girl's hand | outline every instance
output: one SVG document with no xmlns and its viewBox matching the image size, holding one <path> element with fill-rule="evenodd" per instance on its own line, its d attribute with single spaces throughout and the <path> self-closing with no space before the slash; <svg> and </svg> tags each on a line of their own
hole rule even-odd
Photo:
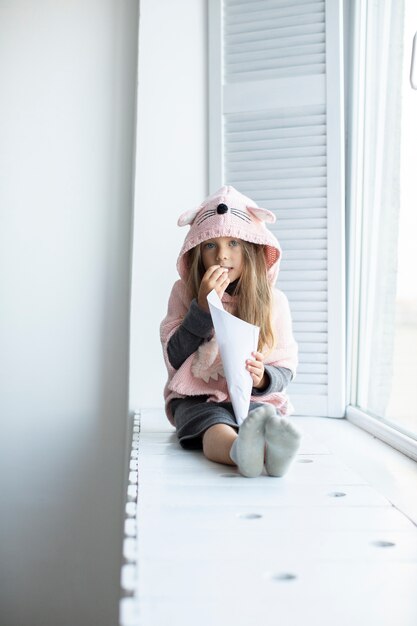
<svg viewBox="0 0 417 626">
<path fill-rule="evenodd" d="M 266 388 L 267 384 L 267 377 L 265 374 L 265 370 L 263 362 L 264 358 L 263 354 L 259 352 L 253 352 L 254 360 L 247 359 L 246 364 L 246 369 L 250 372 L 253 382 L 253 387 L 257 389 L 261 389 Z"/>
<path fill-rule="evenodd" d="M 214 288 L 221 299 L 230 281 L 228 275 L 228 271 L 218 265 L 213 265 L 206 271 L 201 281 L 198 297 L 198 306 L 209 313 L 209 309 L 207 301 L 207 296 Z"/>
</svg>

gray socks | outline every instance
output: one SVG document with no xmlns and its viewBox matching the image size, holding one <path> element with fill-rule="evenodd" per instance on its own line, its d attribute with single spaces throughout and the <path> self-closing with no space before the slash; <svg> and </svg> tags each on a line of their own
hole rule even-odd
<svg viewBox="0 0 417 626">
<path fill-rule="evenodd" d="M 265 463 L 266 470 L 270 476 L 283 476 L 288 469 L 300 445 L 301 434 L 287 419 L 277 416 L 275 407 L 267 403 L 250 412 L 240 427 L 238 436 L 232 445 L 230 452 L 230 457 L 237 466 L 241 474 L 247 477 L 255 477 L 261 475 Z M 265 443 L 266 445 L 266 460 L 265 457 Z"/>
<path fill-rule="evenodd" d="M 300 445 L 301 434 L 287 418 L 275 416 L 269 416 L 265 424 L 266 454 L 266 459 L 265 466 L 269 475 L 279 477 L 284 475 L 287 471 Z"/>
<path fill-rule="evenodd" d="M 261 475 L 264 465 L 265 441 L 265 422 L 267 418 L 275 413 L 275 407 L 266 404 L 249 412 L 248 416 L 240 427 L 238 436 L 232 445 L 230 453 L 231 459 L 235 462 L 239 469 L 240 473 L 247 477 L 255 477 Z"/>
</svg>

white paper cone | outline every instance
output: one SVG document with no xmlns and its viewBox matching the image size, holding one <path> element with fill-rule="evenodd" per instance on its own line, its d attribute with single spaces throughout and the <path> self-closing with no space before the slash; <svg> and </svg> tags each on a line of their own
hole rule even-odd
<svg viewBox="0 0 417 626">
<path fill-rule="evenodd" d="M 207 297 L 216 337 L 220 352 L 230 397 L 238 425 L 242 424 L 248 413 L 253 383 L 252 378 L 246 367 L 246 360 L 252 358 L 252 352 L 257 350 L 259 335 L 259 327 L 248 323 L 226 312 L 216 291 L 212 290 Z"/>
</svg>

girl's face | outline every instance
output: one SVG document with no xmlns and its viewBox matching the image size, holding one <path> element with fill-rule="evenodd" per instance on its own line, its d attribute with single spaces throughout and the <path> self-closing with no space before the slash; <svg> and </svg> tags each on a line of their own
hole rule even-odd
<svg viewBox="0 0 417 626">
<path fill-rule="evenodd" d="M 243 251 L 240 239 L 228 237 L 218 237 L 206 241 L 201 244 L 201 254 L 205 271 L 214 265 L 218 265 L 227 269 L 230 282 L 237 280 L 241 275 L 243 267 Z"/>
</svg>

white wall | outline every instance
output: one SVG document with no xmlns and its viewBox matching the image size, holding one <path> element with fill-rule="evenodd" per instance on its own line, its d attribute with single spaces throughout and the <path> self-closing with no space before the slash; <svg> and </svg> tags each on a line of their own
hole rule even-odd
<svg viewBox="0 0 417 626">
<path fill-rule="evenodd" d="M 0 199 L 0 417 L 0 509 L 0 623 L 5 626 L 112 625 L 117 624 L 124 491 L 128 393 L 129 302 L 132 195 L 132 160 L 135 124 L 138 0 L 75 0 L 63 2 L 17 0 L 0 4 L 0 156 L 1 176 Z"/>
<path fill-rule="evenodd" d="M 163 388 L 166 377 L 159 338 L 159 324 L 164 316 L 171 287 L 178 276 L 175 269 L 176 259 L 187 230 L 176 225 L 179 214 L 198 205 L 207 194 L 208 141 L 207 128 L 207 0 L 142 0 L 140 13 L 138 114 L 133 276 L 132 290 L 131 365 L 131 408 L 163 406 Z"/>
</svg>

